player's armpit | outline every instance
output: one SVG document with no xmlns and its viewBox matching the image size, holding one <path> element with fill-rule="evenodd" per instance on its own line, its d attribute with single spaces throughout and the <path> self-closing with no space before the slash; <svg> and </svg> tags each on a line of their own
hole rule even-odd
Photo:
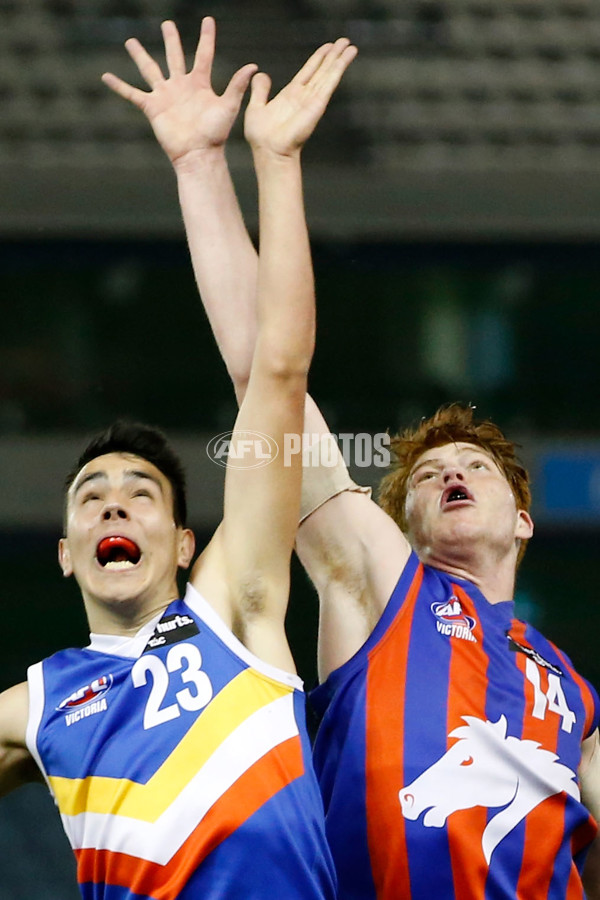
<svg viewBox="0 0 600 900">
<path fill-rule="evenodd" d="M 364 494 L 346 490 L 325 502 L 305 520 L 298 531 L 297 552 L 319 595 L 321 608 L 320 645 L 319 650 L 321 679 L 351 658 L 371 633 L 386 605 L 410 555 L 410 546 L 395 522 L 373 501 Z"/>
<path fill-rule="evenodd" d="M 334 583 L 350 597 L 356 596 L 362 605 L 367 601 L 378 620 L 410 553 L 409 544 L 395 523 L 370 497 L 370 491 L 355 484 L 350 475 L 336 441 L 313 398 L 307 394 L 304 419 L 301 524 L 297 540 L 298 553 L 319 594 Z"/>
<path fill-rule="evenodd" d="M 297 550 L 303 564 L 319 592 L 334 582 L 351 595 L 363 596 L 366 590 L 378 619 L 383 610 L 411 552 L 409 543 L 394 521 L 373 501 L 365 494 L 352 490 L 345 490 L 328 499 L 304 521 L 298 531 Z"/>
<path fill-rule="evenodd" d="M 28 683 L 21 683 L 0 694 L 0 796 L 5 794 L 27 782 L 40 780 L 41 776 L 37 767 L 27 748 L 25 739 L 28 715 Z"/>
</svg>

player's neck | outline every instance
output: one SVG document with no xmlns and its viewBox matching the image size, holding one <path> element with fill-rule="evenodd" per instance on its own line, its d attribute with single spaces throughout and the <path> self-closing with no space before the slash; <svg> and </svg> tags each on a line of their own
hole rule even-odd
<svg viewBox="0 0 600 900">
<path fill-rule="evenodd" d="M 127 636 L 133 636 L 147 623 L 163 612 L 172 601 L 178 597 L 176 588 L 165 601 L 163 593 L 160 599 L 149 600 L 142 598 L 135 598 L 111 602 L 99 601 L 93 598 L 83 598 L 86 611 L 90 632 L 96 634 L 101 634 Z"/>
<path fill-rule="evenodd" d="M 508 558 L 502 561 L 487 559 L 452 560 L 447 558 L 431 556 L 425 562 L 432 567 L 440 569 L 453 577 L 469 581 L 478 587 L 481 592 L 491 604 L 512 600 L 514 595 L 515 575 L 515 564 L 513 560 Z"/>
</svg>

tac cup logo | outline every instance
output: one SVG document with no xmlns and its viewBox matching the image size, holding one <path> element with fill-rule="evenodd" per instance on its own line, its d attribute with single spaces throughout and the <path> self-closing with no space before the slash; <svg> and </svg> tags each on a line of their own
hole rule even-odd
<svg viewBox="0 0 600 900">
<path fill-rule="evenodd" d="M 232 466 L 237 468 L 252 469 L 268 465 L 278 456 L 279 448 L 276 441 L 264 433 L 253 431 L 228 431 L 220 434 L 210 440 L 206 451 L 209 458 L 218 465 L 223 467 Z"/>
</svg>

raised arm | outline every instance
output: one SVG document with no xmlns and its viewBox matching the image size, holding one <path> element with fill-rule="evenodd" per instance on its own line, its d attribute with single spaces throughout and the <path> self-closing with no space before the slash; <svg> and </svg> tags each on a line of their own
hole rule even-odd
<svg viewBox="0 0 600 900">
<path fill-rule="evenodd" d="M 259 466 L 251 453 L 246 468 L 230 460 L 226 476 L 224 517 L 216 549 L 222 554 L 221 571 L 225 571 L 234 621 L 246 645 L 263 658 L 287 668 L 294 668 L 283 630 L 289 592 L 289 566 L 300 508 L 301 455 L 288 451 L 302 433 L 307 374 L 314 347 L 314 286 L 309 241 L 303 208 L 300 151 L 324 111 L 330 96 L 356 52 L 345 38 L 317 49 L 295 78 L 294 93 L 286 88 L 267 103 L 270 81 L 263 72 L 254 76 L 244 129 L 252 149 L 258 184 L 260 252 L 257 287 L 257 339 L 248 385 L 235 426 L 234 441 L 257 432 L 266 434 L 279 449 L 268 465 Z M 214 571 L 202 558 L 194 575 L 202 592 L 215 594 Z"/>
<path fill-rule="evenodd" d="M 250 64 L 236 72 L 222 96 L 216 96 L 210 84 L 215 45 L 215 22 L 210 17 L 204 20 L 192 70 L 186 74 L 181 45 L 173 22 L 162 25 L 170 77 L 166 78 L 135 39 L 127 42 L 126 47 L 153 91 L 139 91 L 112 75 L 102 76 L 110 87 L 145 112 L 162 147 L 174 165 L 188 241 L 201 298 L 240 402 L 247 386 L 256 338 L 256 294 L 258 258 L 244 224 L 226 162 L 224 147 L 248 82 L 256 67 Z M 303 514 L 316 508 L 298 531 L 297 551 L 321 598 L 320 669 L 322 676 L 352 655 L 369 634 L 388 598 L 409 551 L 407 542 L 390 518 L 366 496 L 346 489 L 351 483 L 342 470 L 306 468 L 303 473 Z M 328 428 L 315 402 L 307 397 L 304 426 L 309 435 L 328 434 Z M 282 92 L 290 104 L 296 104 L 304 89 L 299 74 Z"/>
<path fill-rule="evenodd" d="M 268 466 L 242 469 L 229 466 L 226 479 L 224 523 L 194 569 L 193 582 L 208 596 L 249 647 L 264 658 L 281 665 L 292 666 L 283 628 L 289 585 L 289 563 L 300 509 L 301 456 L 285 454 L 285 435 L 302 433 L 306 378 L 314 344 L 314 294 L 311 258 L 302 200 L 300 150 L 324 112 L 331 95 L 357 51 L 345 38 L 319 48 L 285 89 L 268 103 L 269 79 L 263 74 L 255 75 L 245 123 L 246 136 L 252 148 L 259 189 L 260 262 L 251 248 L 228 177 L 213 196 L 206 170 L 197 178 L 206 188 L 201 216 L 191 203 L 184 203 L 194 222 L 212 217 L 213 226 L 203 225 L 189 238 L 203 295 L 224 292 L 219 302 L 226 304 L 236 293 L 228 274 L 239 267 L 235 247 L 243 254 L 242 269 L 248 260 L 256 267 L 252 289 L 242 298 L 248 315 L 241 321 L 234 303 L 215 329 L 217 335 L 226 335 L 230 324 L 243 337 L 235 350 L 221 348 L 225 355 L 237 354 L 242 370 L 247 364 L 248 353 L 253 351 L 248 383 L 235 430 L 267 433 L 281 451 Z M 216 98 L 209 83 L 214 47 L 214 21 L 206 19 L 191 73 L 187 74 L 178 35 L 173 23 L 163 24 L 169 78 L 137 41 L 128 41 L 126 47 L 152 91 L 139 91 L 112 75 L 102 76 L 110 87 L 144 111 L 182 181 L 209 148 L 224 144 L 254 66 L 246 67 L 236 74 L 222 98 Z M 229 91 L 232 100 L 225 114 L 223 102 Z M 221 282 L 215 272 L 219 266 L 227 270 Z M 226 200 L 217 193 L 225 186 Z M 209 209 L 212 195 L 217 208 Z"/>
</svg>

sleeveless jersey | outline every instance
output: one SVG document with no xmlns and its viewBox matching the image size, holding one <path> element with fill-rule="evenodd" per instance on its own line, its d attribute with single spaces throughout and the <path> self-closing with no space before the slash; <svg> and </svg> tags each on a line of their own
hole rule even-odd
<svg viewBox="0 0 600 900">
<path fill-rule="evenodd" d="M 207 602 L 189 585 L 184 601 L 176 600 L 132 639 L 94 634 L 89 648 L 63 650 L 29 669 L 30 707 L 27 744 L 48 782 L 77 860 L 78 879 L 84 900 L 264 900 L 269 897 L 291 900 L 334 900 L 335 872 L 325 837 L 322 801 L 314 773 L 305 722 L 305 701 L 300 679 L 258 660 L 233 635 Z"/>
<path fill-rule="evenodd" d="M 597 827 L 581 802 L 576 776 L 583 740 L 597 727 L 599 702 L 594 689 L 575 672 L 569 658 L 533 628 L 515 618 L 513 602 L 490 604 L 475 586 L 420 563 L 413 553 L 375 630 L 358 653 L 313 692 L 313 701 L 323 718 L 316 738 L 314 759 L 325 802 L 327 831 L 337 868 L 340 900 L 572 900 L 584 897 L 580 875 L 586 849 Z"/>
</svg>

